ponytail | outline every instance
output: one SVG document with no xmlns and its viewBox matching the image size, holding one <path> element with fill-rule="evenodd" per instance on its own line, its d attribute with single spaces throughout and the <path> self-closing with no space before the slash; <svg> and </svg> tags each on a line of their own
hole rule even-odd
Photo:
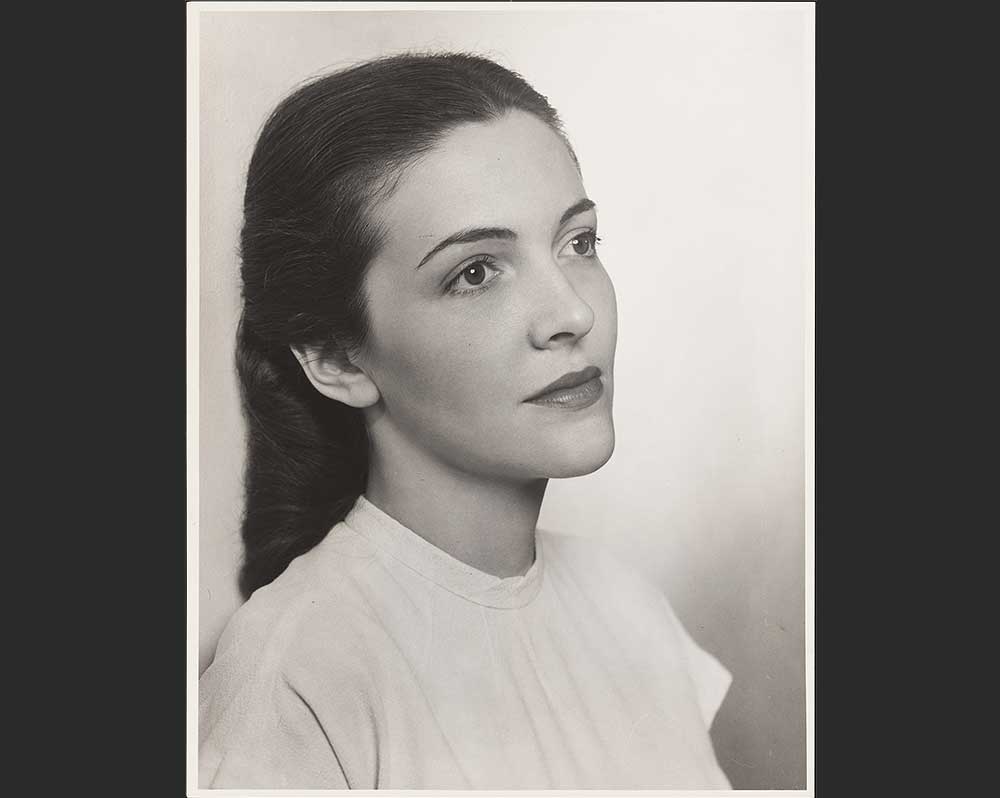
<svg viewBox="0 0 1000 798">
<path fill-rule="evenodd" d="M 361 410 L 325 398 L 311 386 L 289 347 L 270 348 L 247 328 L 245 321 L 241 321 L 237 338 L 237 365 L 247 430 L 247 459 L 245 477 L 246 504 L 242 530 L 244 555 L 238 587 L 245 598 L 283 572 L 292 559 L 314 547 L 336 523 L 341 522 L 365 488 L 368 467 L 367 436 Z"/>
</svg>

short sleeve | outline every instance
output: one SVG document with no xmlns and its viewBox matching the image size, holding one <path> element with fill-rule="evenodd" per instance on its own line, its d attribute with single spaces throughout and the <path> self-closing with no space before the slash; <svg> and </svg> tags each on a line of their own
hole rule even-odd
<svg viewBox="0 0 1000 798">
<path fill-rule="evenodd" d="M 199 752 L 199 785 L 204 788 L 282 789 L 286 788 L 345 789 L 349 787 L 336 755 L 310 706 L 287 681 L 278 675 L 267 688 L 250 691 L 236 702 L 239 706 L 222 707 L 217 713 L 203 713 L 201 721 L 205 727 Z M 236 713 L 236 718 L 225 716 Z"/>
<path fill-rule="evenodd" d="M 729 671 L 712 655 L 699 646 L 689 634 L 664 597 L 664 602 L 668 609 L 680 639 L 683 655 L 695 689 L 697 699 L 706 728 L 710 727 L 732 683 L 732 677 Z"/>
<path fill-rule="evenodd" d="M 689 675 L 700 714 L 706 728 L 710 727 L 731 685 L 732 678 L 728 670 L 714 657 L 696 643 L 679 620 L 662 588 L 643 571 L 623 561 L 613 549 L 596 541 L 563 535 L 546 537 L 546 546 L 558 545 L 564 562 L 567 555 L 580 557 L 575 567 L 596 593 L 605 597 L 606 606 L 616 606 L 620 617 L 628 617 L 629 623 L 645 629 L 656 629 L 664 632 L 669 642 L 671 658 Z"/>
</svg>

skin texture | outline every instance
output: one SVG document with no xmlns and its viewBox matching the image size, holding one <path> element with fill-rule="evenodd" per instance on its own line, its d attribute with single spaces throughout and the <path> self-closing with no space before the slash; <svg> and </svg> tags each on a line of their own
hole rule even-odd
<svg viewBox="0 0 1000 798">
<path fill-rule="evenodd" d="M 576 164 L 560 137 L 531 115 L 514 111 L 497 121 L 461 126 L 446 136 L 438 147 L 407 168 L 392 195 L 375 212 L 388 238 L 367 272 L 365 284 L 372 332 L 363 349 L 352 354 L 353 369 L 302 357 L 314 386 L 333 398 L 364 408 L 372 445 L 368 497 L 389 514 L 460 560 L 501 577 L 525 572 L 534 559 L 533 533 L 548 479 L 589 474 L 610 459 L 614 446 L 612 407 L 617 318 L 614 288 L 588 235 L 597 231 L 596 210 L 588 209 L 559 224 L 565 211 L 587 196 Z M 599 367 L 605 392 L 595 404 L 576 411 L 524 402 L 563 374 L 589 366 Z M 509 227 L 517 239 L 494 238 L 447 247 L 416 268 L 436 243 L 457 232 L 476 227 Z M 492 261 L 465 272 L 483 255 Z"/>
</svg>

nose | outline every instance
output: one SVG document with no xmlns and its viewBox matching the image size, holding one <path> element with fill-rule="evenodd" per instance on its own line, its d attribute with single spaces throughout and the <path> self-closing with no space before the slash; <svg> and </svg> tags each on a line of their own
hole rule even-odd
<svg viewBox="0 0 1000 798">
<path fill-rule="evenodd" d="M 580 294 L 570 278 L 558 265 L 554 264 L 545 270 L 545 277 L 533 286 L 537 298 L 529 329 L 529 338 L 534 348 L 543 349 L 571 345 L 588 334 L 594 325 L 595 315 L 592 307 Z"/>
</svg>

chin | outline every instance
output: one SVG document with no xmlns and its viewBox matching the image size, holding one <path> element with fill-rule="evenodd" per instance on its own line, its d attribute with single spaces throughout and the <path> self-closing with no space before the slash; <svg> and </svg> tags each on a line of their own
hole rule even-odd
<svg viewBox="0 0 1000 798">
<path fill-rule="evenodd" d="M 616 445 L 613 427 L 604 435 L 596 435 L 573 441 L 560 448 L 559 455 L 550 465 L 545 476 L 551 478 L 566 478 L 582 476 L 595 472 L 609 461 Z"/>
</svg>

